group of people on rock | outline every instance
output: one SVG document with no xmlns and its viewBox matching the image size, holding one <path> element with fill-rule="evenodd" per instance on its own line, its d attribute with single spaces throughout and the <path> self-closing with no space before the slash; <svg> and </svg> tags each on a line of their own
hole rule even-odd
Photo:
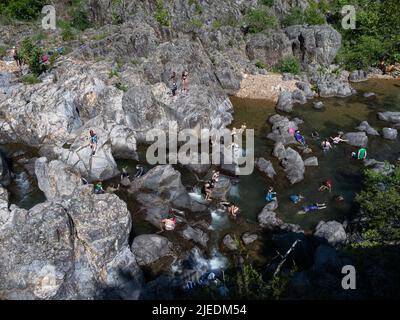
<svg viewBox="0 0 400 320">
<path fill-rule="evenodd" d="M 300 132 L 299 130 L 295 130 L 294 128 L 289 128 L 288 130 L 289 134 L 292 134 L 295 140 L 303 146 L 306 146 L 305 138 L 304 137 Z M 357 152 L 352 152 L 351 154 L 352 158 L 359 159 L 357 160 L 362 160 L 366 159 L 367 155 L 367 152 L 365 148 L 362 147 L 357 150 Z M 344 133 L 342 132 L 338 132 L 338 134 L 334 137 L 330 137 L 331 142 L 332 140 L 333 145 L 337 145 L 342 142 L 347 142 L 349 141 L 342 138 L 342 137 Z M 321 143 L 321 147 L 324 152 L 326 152 L 330 151 L 333 147 L 329 139 L 324 139 Z M 319 139 L 319 134 L 316 130 L 310 135 L 315 139 Z"/>
<path fill-rule="evenodd" d="M 50 50 L 46 52 L 41 56 L 40 55 L 40 59 L 39 63 L 44 65 L 49 64 L 50 60 L 51 57 L 55 54 L 63 54 L 65 50 L 64 51 L 64 47 L 59 47 L 53 50 Z M 14 60 L 19 68 L 21 69 L 24 64 L 26 64 L 26 62 L 21 54 L 19 48 L 16 46 L 14 46 L 10 49 L 9 54 Z"/>
<path fill-rule="evenodd" d="M 189 90 L 188 85 L 188 71 L 184 70 L 181 75 L 181 82 L 182 86 L 181 91 L 182 92 L 185 94 L 187 94 Z M 171 95 L 175 97 L 177 93 L 178 88 L 177 81 L 177 77 L 176 72 L 173 72 L 169 80 L 170 80 L 171 84 Z"/>
</svg>

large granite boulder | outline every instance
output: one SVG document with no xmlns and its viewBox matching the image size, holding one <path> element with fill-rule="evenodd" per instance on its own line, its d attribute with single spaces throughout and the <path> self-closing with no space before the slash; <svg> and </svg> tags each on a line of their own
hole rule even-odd
<svg viewBox="0 0 400 320">
<path fill-rule="evenodd" d="M 346 143 L 352 146 L 359 147 L 366 147 L 368 143 L 368 137 L 365 132 L 352 132 L 348 133 L 345 133 L 341 138 L 348 141 Z"/>
<path fill-rule="evenodd" d="M 166 238 L 162 236 L 153 234 L 144 234 L 136 237 L 134 239 L 131 246 L 131 249 L 135 256 L 138 264 L 141 266 L 147 266 L 160 259 L 167 256 L 174 256 L 173 248 L 173 244 Z"/>
<path fill-rule="evenodd" d="M 346 241 L 347 237 L 345 230 L 342 224 L 336 221 L 330 221 L 326 222 L 324 221 L 320 221 L 316 227 L 314 233 L 314 237 L 320 238 L 322 240 L 327 242 L 331 245 L 333 246 L 337 245 L 342 244 Z"/>
</svg>

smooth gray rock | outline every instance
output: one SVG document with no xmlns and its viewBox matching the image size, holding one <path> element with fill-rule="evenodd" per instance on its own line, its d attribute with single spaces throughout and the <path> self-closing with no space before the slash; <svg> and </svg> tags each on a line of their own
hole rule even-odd
<svg viewBox="0 0 400 320">
<path fill-rule="evenodd" d="M 392 174 L 395 168 L 395 166 L 387 162 L 383 162 L 377 161 L 374 159 L 365 159 L 363 162 L 365 167 L 366 167 L 378 173 L 386 176 Z"/>
<path fill-rule="evenodd" d="M 318 166 L 318 158 L 314 156 L 315 157 L 311 157 L 304 160 L 304 165 L 307 166 Z"/>
<path fill-rule="evenodd" d="M 81 177 L 78 171 L 70 167 L 63 162 L 58 160 L 55 160 L 48 162 L 46 157 L 41 157 L 36 160 L 35 165 L 35 171 L 39 188 L 45 193 L 47 200 L 52 200 L 57 198 L 70 197 L 72 196 L 78 186 L 82 185 Z"/>
<path fill-rule="evenodd" d="M 314 237 L 320 238 L 326 241 L 331 245 L 334 246 L 339 244 L 343 244 L 346 241 L 347 237 L 346 233 L 342 224 L 336 221 L 327 221 L 329 222 L 320 221 L 316 227 L 314 233 Z"/>
<path fill-rule="evenodd" d="M 235 241 L 231 235 L 230 234 L 226 234 L 228 235 L 225 235 L 222 242 L 225 248 L 229 250 L 230 251 L 234 251 L 238 249 L 237 245 Z"/>
<path fill-rule="evenodd" d="M 355 129 L 366 132 L 369 135 L 379 136 L 379 132 L 375 129 L 371 127 L 367 121 L 363 121 L 359 126 L 355 128 Z"/>
<path fill-rule="evenodd" d="M 348 133 L 345 133 L 341 139 L 348 140 L 346 143 L 353 146 L 358 147 L 366 147 L 368 143 L 368 138 L 365 132 L 352 132 Z"/>
<path fill-rule="evenodd" d="M 392 112 L 386 111 L 388 112 L 379 112 L 378 114 L 378 118 L 381 120 L 388 122 L 395 123 L 395 124 L 400 123 L 400 112 Z"/>
<path fill-rule="evenodd" d="M 283 225 L 283 221 L 277 217 L 276 213 L 265 208 L 264 208 L 260 214 L 259 212 L 258 218 L 258 222 L 261 227 L 269 230 L 273 230 L 278 228 L 282 226 Z"/>
<path fill-rule="evenodd" d="M 299 153 L 291 148 L 289 147 L 287 148 L 286 149 L 286 153 L 285 157 L 282 161 L 282 166 L 283 166 L 286 173 L 286 175 L 291 184 L 294 184 L 299 182 L 303 180 L 304 178 L 305 166 L 303 161 Z"/>
<path fill-rule="evenodd" d="M 276 174 L 276 172 L 273 167 L 272 162 L 265 159 L 261 157 L 256 160 L 255 165 L 257 168 L 259 170 L 264 173 L 271 179 L 273 179 Z"/>
<path fill-rule="evenodd" d="M 319 102 L 315 102 L 314 105 L 314 109 L 319 110 L 320 110 L 324 107 L 324 103 L 320 101 Z"/>
<path fill-rule="evenodd" d="M 242 234 L 242 240 L 245 245 L 248 245 L 252 243 L 258 239 L 258 235 L 254 233 L 246 232 Z"/>
<path fill-rule="evenodd" d="M 173 244 L 166 238 L 162 236 L 153 234 L 144 234 L 136 237 L 134 239 L 131 246 L 131 249 L 136 258 L 137 262 L 140 266 L 147 266 L 166 256 L 174 256 L 173 248 Z"/>
<path fill-rule="evenodd" d="M 397 129 L 389 128 L 383 128 L 382 130 L 382 134 L 383 138 L 390 140 L 396 140 L 397 138 L 398 133 Z"/>
<path fill-rule="evenodd" d="M 367 72 L 366 72 L 362 70 L 357 70 L 352 72 L 351 72 L 349 76 L 349 81 L 355 82 L 359 82 L 368 80 L 368 77 Z"/>
<path fill-rule="evenodd" d="M 292 93 L 288 91 L 284 91 L 280 93 L 276 107 L 277 110 L 289 113 L 293 111 L 293 105 L 294 101 L 292 97 Z"/>
<path fill-rule="evenodd" d="M 206 247 L 209 240 L 209 238 L 206 232 L 205 232 L 199 228 L 194 228 L 188 225 L 180 232 L 180 233 L 184 239 L 189 240 L 191 240 L 196 243 L 202 245 L 200 246 Z"/>
<path fill-rule="evenodd" d="M 280 142 L 284 144 L 284 145 L 296 143 L 294 136 L 289 133 L 289 128 L 293 128 L 294 130 L 298 130 L 298 125 L 299 123 L 295 121 L 295 119 L 290 120 L 286 117 L 282 116 L 277 113 L 269 118 L 269 122 L 272 124 L 272 128 L 271 132 L 266 137 L 276 142 Z"/>
</svg>

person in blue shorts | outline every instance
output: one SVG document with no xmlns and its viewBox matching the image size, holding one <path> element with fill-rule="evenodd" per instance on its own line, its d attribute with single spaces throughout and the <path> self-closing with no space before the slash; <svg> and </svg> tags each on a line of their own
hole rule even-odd
<svg viewBox="0 0 400 320">
<path fill-rule="evenodd" d="M 321 204 L 316 203 L 306 206 L 304 206 L 302 210 L 297 213 L 300 214 L 305 214 L 309 212 L 316 211 L 320 210 L 325 209 L 327 208 L 326 204 Z"/>
</svg>

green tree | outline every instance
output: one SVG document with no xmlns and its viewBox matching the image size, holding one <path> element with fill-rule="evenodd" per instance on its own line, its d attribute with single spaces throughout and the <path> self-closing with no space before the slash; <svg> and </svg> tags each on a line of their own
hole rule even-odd
<svg viewBox="0 0 400 320">
<path fill-rule="evenodd" d="M 302 9 L 297 7 L 295 7 L 291 9 L 287 15 L 283 18 L 282 23 L 284 26 L 301 25 L 305 23 L 305 18 L 304 13 Z"/>
<path fill-rule="evenodd" d="M 305 20 L 307 24 L 312 25 L 320 25 L 326 23 L 325 18 L 323 14 L 321 12 L 318 5 L 314 0 L 310 0 L 308 8 L 304 11 L 305 16 Z"/>
<path fill-rule="evenodd" d="M 36 19 L 41 13 L 42 7 L 46 4 L 44 0 L 1 0 L 0 7 L 0 14 L 3 14 L 10 18 L 21 20 L 29 20 Z"/>
<path fill-rule="evenodd" d="M 400 240 L 400 166 L 397 166 L 393 174 L 388 176 L 382 175 L 370 170 L 366 170 L 364 189 L 358 194 L 356 198 L 366 219 L 363 228 L 364 238 L 368 241 L 381 242 L 392 241 L 396 241 Z"/>
<path fill-rule="evenodd" d="M 27 63 L 31 72 L 36 75 L 40 75 L 44 70 L 44 68 L 42 64 L 41 63 L 41 59 L 43 55 L 44 51 L 39 47 L 34 44 L 31 38 L 27 37 L 22 42 L 19 53 L 21 56 L 24 62 Z"/>
<path fill-rule="evenodd" d="M 299 74 L 301 71 L 301 66 L 299 60 L 292 56 L 287 56 L 283 58 L 273 67 L 273 71 L 282 73 L 286 73 Z"/>
<path fill-rule="evenodd" d="M 246 14 L 245 19 L 245 23 L 247 26 L 250 33 L 258 33 L 263 31 L 276 25 L 277 22 L 275 17 L 268 12 L 267 10 L 259 9 L 252 9 Z"/>
</svg>

